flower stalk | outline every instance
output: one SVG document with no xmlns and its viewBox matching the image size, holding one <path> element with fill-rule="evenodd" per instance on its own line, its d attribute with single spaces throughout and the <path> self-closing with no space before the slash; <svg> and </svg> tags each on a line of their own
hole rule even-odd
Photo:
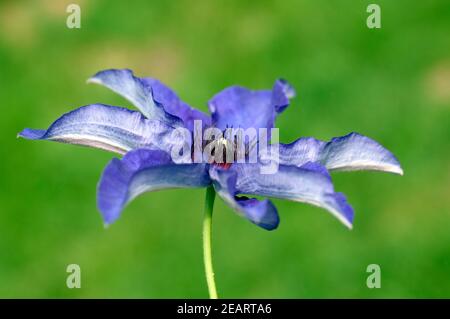
<svg viewBox="0 0 450 319">
<path fill-rule="evenodd" d="M 211 243 L 212 231 L 212 220 L 213 208 L 215 197 L 215 191 L 212 185 L 207 188 L 206 192 L 205 201 L 205 207 L 203 223 L 203 252 L 205 272 L 206 278 L 210 299 L 216 299 L 218 298 L 214 276 L 212 261 L 212 247 Z"/>
</svg>

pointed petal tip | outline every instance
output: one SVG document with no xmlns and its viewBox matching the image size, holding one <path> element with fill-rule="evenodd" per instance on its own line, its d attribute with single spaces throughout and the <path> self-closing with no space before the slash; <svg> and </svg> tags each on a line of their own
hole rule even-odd
<svg viewBox="0 0 450 319">
<path fill-rule="evenodd" d="M 273 231 L 277 229 L 279 225 L 280 221 L 280 219 L 278 213 L 275 214 L 276 219 L 269 222 L 255 224 L 258 226 L 268 231 Z M 267 199 L 265 200 L 267 204 L 268 205 L 272 207 L 276 212 L 276 209 L 274 205 L 268 200 Z"/>
<path fill-rule="evenodd" d="M 18 133 L 16 137 L 19 138 L 23 138 L 33 140 L 41 139 L 45 134 L 46 132 L 46 130 L 33 129 L 25 128 L 25 129 Z"/>
<path fill-rule="evenodd" d="M 112 73 L 125 72 L 133 75 L 133 73 L 131 70 L 127 69 L 106 69 L 97 72 L 85 81 L 87 82 L 85 83 L 103 84 L 104 82 L 103 78 L 106 76 L 107 76 Z"/>
<path fill-rule="evenodd" d="M 86 84 L 101 84 L 101 82 L 97 77 L 96 79 L 95 74 L 93 77 L 89 78 L 86 80 Z"/>
<path fill-rule="evenodd" d="M 98 208 L 100 212 L 103 223 L 103 228 L 105 229 L 109 229 L 114 222 L 119 218 L 119 214 L 109 211 L 105 211 L 104 207 L 102 210 L 99 206 Z"/>
<path fill-rule="evenodd" d="M 350 230 L 354 229 L 353 228 L 353 221 L 351 221 L 343 217 L 339 212 L 335 212 L 331 211 L 331 212 L 344 226 Z"/>
<path fill-rule="evenodd" d="M 368 165 L 366 168 L 362 168 L 362 169 L 370 171 L 377 171 L 382 172 L 399 175 L 402 176 L 404 175 L 404 172 L 398 160 L 392 155 L 392 159 L 393 158 L 395 162 L 394 163 L 375 165 L 377 166 L 372 166 Z M 361 166 L 364 167 L 364 165 Z"/>
<path fill-rule="evenodd" d="M 295 98 L 297 95 L 297 93 L 293 86 L 285 79 L 283 78 L 278 78 L 277 81 L 278 82 L 282 85 L 283 89 L 284 92 L 287 98 L 290 99 Z"/>
<path fill-rule="evenodd" d="M 268 226 L 269 227 L 260 226 L 266 230 L 271 231 L 273 231 L 277 229 L 279 225 L 279 221 L 277 224 Z"/>
<path fill-rule="evenodd" d="M 392 167 L 392 169 L 388 172 L 402 176 L 404 175 L 404 172 L 401 166 L 400 165 L 396 166 Z"/>
<path fill-rule="evenodd" d="M 101 84 L 102 82 L 100 78 L 97 76 L 102 72 L 104 71 L 100 71 L 96 73 L 87 79 L 86 82 L 88 84 Z"/>
<path fill-rule="evenodd" d="M 349 230 L 353 230 L 353 224 L 349 223 L 344 223 L 344 224 L 348 229 Z"/>
<path fill-rule="evenodd" d="M 341 222 L 350 230 L 353 228 L 354 212 L 353 207 L 348 203 L 346 198 L 343 193 L 335 193 L 330 195 L 330 200 L 328 210 Z"/>
<path fill-rule="evenodd" d="M 353 221 L 351 221 L 347 219 L 341 215 L 340 214 L 340 213 L 333 211 L 329 211 L 348 229 L 348 230 L 352 230 L 353 228 Z"/>
</svg>

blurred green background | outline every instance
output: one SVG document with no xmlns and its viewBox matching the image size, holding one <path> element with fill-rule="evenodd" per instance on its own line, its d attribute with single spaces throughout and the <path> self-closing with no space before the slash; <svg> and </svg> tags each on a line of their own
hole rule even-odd
<svg viewBox="0 0 450 319">
<path fill-rule="evenodd" d="M 55 143 L 18 140 L 15 135 L 25 127 L 45 128 L 61 114 L 80 106 L 97 102 L 126 106 L 130 104 L 105 88 L 85 84 L 85 80 L 99 70 L 110 68 L 131 68 L 139 75 L 157 77 L 173 87 L 185 101 L 205 111 L 207 99 L 223 88 L 235 83 L 254 88 L 270 88 L 277 77 L 287 78 L 297 90 L 298 96 L 276 124 L 280 127 L 281 142 L 290 142 L 302 135 L 326 139 L 355 131 L 374 138 L 396 154 L 405 170 L 405 177 L 370 172 L 333 174 L 336 189 L 346 193 L 356 212 L 354 230 L 349 231 L 330 215 L 321 209 L 297 203 L 275 200 L 281 216 L 280 229 L 268 233 L 239 217 L 218 198 L 215 205 L 213 251 L 218 290 L 221 297 L 329 298 L 334 297 L 450 297 L 450 6 L 448 1 L 375 1 L 381 6 L 382 29 L 372 31 L 366 27 L 366 7 L 371 1 L 340 0 L 336 1 L 231 1 L 54 1 L 0 1 L 1 176 L 0 181 L 0 297 L 87 297 L 200 298 L 208 296 L 202 265 L 201 228 L 204 190 L 175 190 L 145 194 L 130 204 L 119 221 L 106 230 L 96 209 L 95 194 L 96 184 L 105 165 L 114 155 L 102 151 Z M 73 2 L 81 6 L 82 29 L 67 29 L 66 5 Z M 81 265 L 82 289 L 66 288 L 66 266 L 72 263 Z M 382 289 L 368 289 L 366 267 L 373 263 L 380 264 L 382 273 Z"/>
</svg>

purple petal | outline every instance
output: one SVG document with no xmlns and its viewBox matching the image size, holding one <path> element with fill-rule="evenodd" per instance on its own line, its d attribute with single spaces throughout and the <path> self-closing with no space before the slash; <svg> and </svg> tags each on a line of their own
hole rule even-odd
<svg viewBox="0 0 450 319">
<path fill-rule="evenodd" d="M 58 119 L 46 130 L 35 130 L 26 128 L 17 135 L 21 137 L 34 140 L 47 140 L 73 144 L 83 145 L 123 154 L 132 149 L 143 147 L 154 149 L 159 149 L 170 152 L 173 147 L 178 147 L 187 142 L 190 146 L 191 141 L 182 139 L 173 129 L 173 127 L 156 120 L 145 119 L 141 113 L 118 107 L 99 104 L 84 106 L 65 114 Z"/>
<path fill-rule="evenodd" d="M 248 198 L 244 196 L 240 197 L 237 197 L 236 183 L 237 177 L 236 172 L 228 170 L 223 170 L 217 167 L 212 166 L 210 169 L 210 176 L 213 181 L 214 188 L 220 197 L 239 214 L 249 220 L 253 223 L 265 229 L 270 230 L 277 228 L 279 221 L 278 213 L 272 202 L 266 199 L 261 201 L 254 198 Z"/>
<path fill-rule="evenodd" d="M 165 110 L 171 114 L 176 116 L 182 120 L 184 124 L 189 130 L 193 131 L 194 124 L 194 120 L 201 120 L 203 128 L 207 127 L 211 125 L 211 120 L 210 116 L 198 110 L 191 107 L 180 99 L 174 91 L 170 88 L 158 80 L 151 78 L 143 78 L 142 80 L 146 83 L 152 87 L 153 94 L 154 98 L 159 104 L 163 105 Z"/>
<path fill-rule="evenodd" d="M 292 87 L 283 80 L 277 80 L 272 90 L 252 90 L 239 86 L 233 86 L 225 89 L 214 96 L 208 103 L 209 109 L 212 114 L 212 121 L 215 126 L 223 130 L 229 127 L 246 129 L 251 128 L 259 129 L 260 128 L 273 128 L 276 115 L 284 110 L 289 105 L 289 99 L 293 97 L 294 93 Z"/>
<path fill-rule="evenodd" d="M 322 141 L 312 138 L 301 138 L 290 144 L 280 144 L 279 149 L 279 163 L 283 165 L 290 165 L 301 166 L 309 161 L 322 163 L 328 170 L 342 171 L 365 170 L 385 171 L 402 175 L 403 171 L 399 162 L 393 154 L 375 141 L 369 138 L 356 133 L 351 133 L 345 136 L 334 138 L 329 142 Z M 269 155 L 263 154 L 261 159 L 265 160 L 269 159 L 276 160 L 273 154 Z"/>
<path fill-rule="evenodd" d="M 154 100 L 151 86 L 141 79 L 133 75 L 133 71 L 126 69 L 118 70 L 114 69 L 108 70 L 100 71 L 88 80 L 88 83 L 93 83 L 105 86 L 128 100 L 140 110 L 147 118 L 161 121 L 172 126 L 183 126 L 182 121 L 177 117 L 169 113 L 165 110 L 164 106 Z"/>
<path fill-rule="evenodd" d="M 272 103 L 274 106 L 277 113 L 281 113 L 286 109 L 289 104 L 289 100 L 295 97 L 296 93 L 294 89 L 286 80 L 282 79 L 278 79 L 275 83 L 272 92 Z"/>
<path fill-rule="evenodd" d="M 273 174 L 261 174 L 261 164 L 233 164 L 230 169 L 237 173 L 236 189 L 239 193 L 278 198 L 307 203 L 313 205 L 326 209 L 341 221 L 345 225 L 350 228 L 352 227 L 353 217 L 353 209 L 347 202 L 343 194 L 335 192 L 333 186 L 331 179 L 325 168 L 317 163 L 308 163 L 301 167 L 280 165 L 277 172 Z"/>
<path fill-rule="evenodd" d="M 110 224 L 116 220 L 125 206 L 133 199 L 145 192 L 153 191 L 172 188 L 183 188 L 206 187 L 210 182 L 205 164 L 174 164 L 168 154 L 164 152 L 145 149 L 137 149 L 126 154 L 122 160 L 114 159 L 107 165 L 98 184 L 97 197 L 97 203 L 100 211 L 106 224 Z"/>
</svg>

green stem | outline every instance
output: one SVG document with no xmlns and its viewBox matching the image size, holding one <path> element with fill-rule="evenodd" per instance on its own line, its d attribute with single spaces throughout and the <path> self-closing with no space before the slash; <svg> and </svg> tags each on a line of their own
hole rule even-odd
<svg viewBox="0 0 450 319">
<path fill-rule="evenodd" d="M 210 299 L 218 299 L 214 277 L 214 273 L 212 263 L 211 235 L 212 229 L 212 218 L 213 208 L 215 196 L 215 191 L 213 186 L 209 186 L 206 191 L 205 204 L 205 209 L 203 223 L 203 247 L 204 263 L 206 278 Z"/>
</svg>

